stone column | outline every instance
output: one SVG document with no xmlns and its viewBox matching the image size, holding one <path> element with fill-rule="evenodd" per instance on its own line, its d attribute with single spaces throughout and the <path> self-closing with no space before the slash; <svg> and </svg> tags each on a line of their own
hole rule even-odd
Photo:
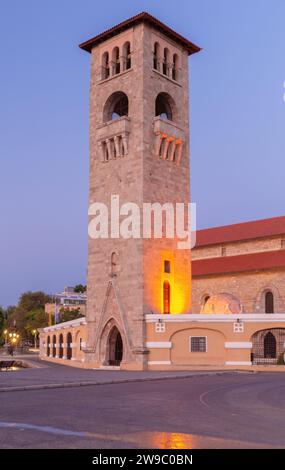
<svg viewBox="0 0 285 470">
<path fill-rule="evenodd" d="M 116 73 L 116 63 L 114 61 L 110 61 L 110 76 L 114 76 Z"/>
<path fill-rule="evenodd" d="M 162 153 L 162 159 L 165 160 L 167 159 L 167 155 L 168 149 L 171 139 L 167 137 L 164 139 L 164 143 Z"/>
<path fill-rule="evenodd" d="M 158 156 L 159 156 L 161 143 L 162 137 L 160 133 L 160 132 L 156 134 L 155 141 L 155 155 Z"/>
<path fill-rule="evenodd" d="M 172 73 L 174 66 L 174 64 L 173 63 L 169 63 L 168 66 L 168 75 L 172 80 L 173 78 Z"/>
<path fill-rule="evenodd" d="M 124 72 L 122 71 L 126 70 L 126 61 L 124 56 L 121 56 L 120 59 L 120 72 Z"/>
<path fill-rule="evenodd" d="M 176 156 L 175 161 L 179 164 L 181 160 L 182 156 L 182 145 L 183 145 L 181 141 L 180 140 L 178 144 L 177 142 L 177 148 L 175 154 Z"/>
<path fill-rule="evenodd" d="M 66 339 L 67 341 L 66 335 L 63 335 L 63 345 L 62 343 L 63 351 L 63 355 L 62 359 L 67 359 L 67 343 Z"/>
<path fill-rule="evenodd" d="M 119 157 L 121 156 L 120 141 L 120 136 L 116 136 L 114 137 L 115 153 L 115 157 Z"/>
<path fill-rule="evenodd" d="M 59 358 L 59 334 L 56 338 L 56 342 L 55 346 L 56 350 L 55 358 Z"/>
<path fill-rule="evenodd" d="M 106 144 L 107 148 L 108 156 L 107 160 L 111 160 L 112 157 L 113 159 L 112 144 L 111 139 L 106 139 Z"/>
<path fill-rule="evenodd" d="M 128 154 L 128 142 L 127 135 L 125 134 L 123 134 L 122 137 L 123 154 L 123 156 L 124 156 Z"/>
<path fill-rule="evenodd" d="M 71 343 L 71 347 L 72 353 L 71 360 L 77 360 L 76 356 L 77 350 L 77 346 L 75 342 L 73 342 Z"/>
<path fill-rule="evenodd" d="M 163 59 L 161 56 L 158 56 L 157 59 L 157 70 L 162 73 L 162 69 Z"/>
<path fill-rule="evenodd" d="M 174 138 L 170 138 L 169 141 L 170 141 L 169 146 L 170 146 L 169 153 L 169 160 L 172 161 L 173 161 L 175 152 L 175 147 L 176 147 L 175 143 L 175 139 Z"/>
<path fill-rule="evenodd" d="M 39 338 L 40 356 L 41 357 L 46 357 L 47 355 L 47 335 L 43 334 L 45 333 L 40 332 Z"/>
</svg>

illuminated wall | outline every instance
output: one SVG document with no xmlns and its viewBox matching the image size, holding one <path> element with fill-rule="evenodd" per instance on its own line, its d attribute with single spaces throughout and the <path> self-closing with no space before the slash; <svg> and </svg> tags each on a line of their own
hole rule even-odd
<svg viewBox="0 0 285 470">
<path fill-rule="evenodd" d="M 145 258 L 144 269 L 144 298 L 145 302 L 144 309 L 144 313 L 155 313 L 160 314 L 164 313 L 164 282 L 169 282 L 170 288 L 170 314 L 183 314 L 191 312 L 191 274 L 190 253 L 184 250 L 179 250 L 176 248 L 172 250 L 162 249 L 159 246 L 159 240 L 152 242 L 154 246 L 148 248 Z M 165 272 L 165 261 L 170 261 L 170 272 Z M 161 239 L 161 245 L 164 243 Z"/>
</svg>

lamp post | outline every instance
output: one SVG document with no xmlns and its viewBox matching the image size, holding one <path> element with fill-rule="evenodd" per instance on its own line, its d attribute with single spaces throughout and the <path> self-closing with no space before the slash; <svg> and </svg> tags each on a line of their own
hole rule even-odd
<svg viewBox="0 0 285 470">
<path fill-rule="evenodd" d="M 8 334 L 8 330 L 6 328 L 4 331 L 5 345 L 7 345 Z"/>
<path fill-rule="evenodd" d="M 38 333 L 36 329 L 33 329 L 32 332 L 34 336 L 34 347 L 36 350 L 37 346 L 37 333 Z"/>
<path fill-rule="evenodd" d="M 8 348 L 8 351 L 12 356 L 14 352 L 14 348 L 17 346 L 20 336 L 20 335 L 15 332 L 9 332 L 7 329 L 7 338 L 9 338 L 9 342 L 10 344 Z"/>
</svg>

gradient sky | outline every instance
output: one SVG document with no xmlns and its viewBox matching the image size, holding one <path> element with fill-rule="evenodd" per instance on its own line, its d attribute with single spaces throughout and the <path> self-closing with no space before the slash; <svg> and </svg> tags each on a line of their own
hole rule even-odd
<svg viewBox="0 0 285 470">
<path fill-rule="evenodd" d="M 199 228 L 274 216 L 284 214 L 285 145 L 285 103 L 283 99 L 285 75 L 285 0 L 134 0 L 45 0 L 14 0 L 9 2 L 0 0 L 0 198 L 1 227 L 0 236 L 0 305 L 14 304 L 23 291 L 41 289 L 49 293 L 61 290 L 65 286 L 86 281 L 87 233 L 89 55 L 77 47 L 79 43 L 141 11 L 147 11 L 202 47 L 204 51 L 191 58 L 191 164 L 192 201 L 197 202 L 197 222 Z"/>
</svg>

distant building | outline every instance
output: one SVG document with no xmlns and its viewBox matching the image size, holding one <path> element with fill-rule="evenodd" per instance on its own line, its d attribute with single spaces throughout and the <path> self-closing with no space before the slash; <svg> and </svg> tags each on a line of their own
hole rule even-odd
<svg viewBox="0 0 285 470">
<path fill-rule="evenodd" d="M 52 295 L 52 299 L 53 299 L 52 303 L 45 304 L 45 311 L 49 318 L 49 325 L 55 323 L 54 318 L 55 315 L 59 314 L 61 310 L 80 310 L 80 313 L 85 316 L 86 312 L 86 302 L 87 298 L 86 293 L 79 293 L 74 291 L 74 287 L 68 286 L 64 288 L 63 292 Z"/>
</svg>

